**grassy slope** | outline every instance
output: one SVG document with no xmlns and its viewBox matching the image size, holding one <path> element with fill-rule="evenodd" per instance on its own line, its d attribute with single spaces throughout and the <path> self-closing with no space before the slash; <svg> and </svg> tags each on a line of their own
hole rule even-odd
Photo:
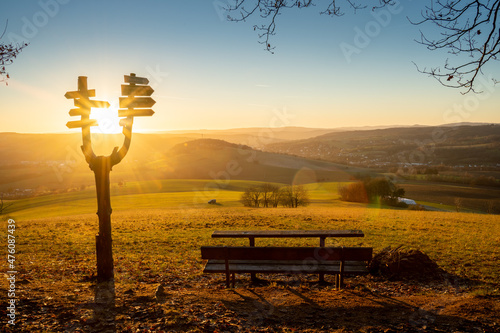
<svg viewBox="0 0 500 333">
<path fill-rule="evenodd" d="M 384 209 L 332 200 L 336 193 L 337 183 L 308 184 L 313 205 L 297 209 L 251 209 L 242 207 L 237 201 L 242 190 L 252 183 L 245 181 L 232 181 L 223 189 L 212 181 L 192 180 L 169 180 L 159 182 L 129 183 L 126 188 L 113 187 L 112 205 L 114 210 L 112 218 L 115 254 L 118 280 L 153 280 L 179 266 L 187 274 L 200 274 L 199 246 L 208 244 L 231 243 L 230 241 L 211 240 L 210 235 L 214 229 L 362 229 L 366 235 L 364 239 L 328 240 L 328 244 L 373 246 L 376 252 L 387 246 L 403 245 L 420 249 L 429 255 L 447 270 L 462 276 L 491 283 L 498 283 L 500 268 L 497 264 L 500 253 L 500 217 L 496 215 L 485 215 L 439 212 L 418 212 Z M 94 236 L 97 230 L 95 194 L 92 189 L 68 194 L 22 200 L 16 203 L 11 217 L 16 218 L 19 255 L 18 262 L 25 274 L 41 274 L 36 278 L 57 279 L 62 278 L 81 279 L 94 270 Z M 282 241 L 286 244 L 316 244 L 317 240 Z M 60 267 L 73 267 L 70 271 L 59 276 L 57 272 Z M 213 206 L 205 202 L 214 197 L 222 204 Z M 1 230 L 6 230 L 5 216 L 1 223 Z M 258 244 L 273 244 L 270 240 L 261 240 Z M 244 240 L 232 243 L 245 244 Z"/>
<path fill-rule="evenodd" d="M 244 190 L 252 185 L 261 184 L 262 182 L 239 180 L 152 180 L 154 181 L 129 182 L 123 187 L 115 184 L 111 186 L 111 199 L 113 211 L 121 211 L 186 207 L 191 208 L 204 208 L 209 200 L 216 199 L 218 203 L 226 207 L 241 206 L 239 199 Z M 96 199 L 95 188 L 91 188 L 81 191 L 17 200 L 7 211 L 10 216 L 20 219 L 32 219 L 93 213 L 96 211 Z M 366 206 L 361 204 L 347 203 L 338 200 L 338 187 L 343 183 L 311 183 L 304 186 L 309 191 L 311 202 L 316 207 L 351 207 Z"/>
<path fill-rule="evenodd" d="M 129 182 L 123 188 L 113 184 L 111 189 L 112 201 L 112 209 L 117 210 L 131 210 L 185 206 L 195 206 L 201 204 L 205 205 L 208 200 L 215 198 L 224 201 L 226 205 L 236 205 L 243 190 L 255 182 L 243 181 L 231 181 L 229 184 L 207 180 L 163 180 L 158 181 Z M 94 213 L 96 209 L 96 196 L 94 187 L 82 191 L 17 200 L 9 209 L 9 213 L 12 217 L 20 219 L 33 219 L 45 217 L 68 216 L 85 213 Z"/>
<path fill-rule="evenodd" d="M 202 262 L 199 257 L 199 246 L 214 244 L 246 244 L 246 241 L 213 240 L 210 235 L 214 229 L 362 229 L 367 236 L 359 239 L 328 239 L 327 244 L 334 245 L 373 246 L 376 252 L 388 246 L 403 245 L 420 249 L 434 259 L 446 270 L 464 277 L 497 284 L 500 271 L 497 261 L 499 257 L 500 225 L 498 216 L 478 216 L 473 214 L 399 211 L 358 207 L 337 208 L 327 207 L 311 207 L 295 209 L 250 209 L 239 207 L 206 206 L 206 208 L 193 208 L 185 207 L 116 211 L 112 218 L 115 263 L 118 283 L 132 283 L 136 281 L 156 282 L 162 275 L 177 274 L 200 275 Z M 77 280 L 89 275 L 94 269 L 94 236 L 97 230 L 96 215 L 88 214 L 30 220 L 17 219 L 17 242 L 18 253 L 17 262 L 22 273 L 48 280 L 69 278 Z M 258 245 L 282 244 L 291 245 L 317 245 L 317 239 L 299 240 L 258 240 Z M 2 231 L 7 229 L 2 221 Z"/>
</svg>

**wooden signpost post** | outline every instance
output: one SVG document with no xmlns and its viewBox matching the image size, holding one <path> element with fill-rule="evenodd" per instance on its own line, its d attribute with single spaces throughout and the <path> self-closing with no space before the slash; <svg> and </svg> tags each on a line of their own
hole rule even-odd
<svg viewBox="0 0 500 333">
<path fill-rule="evenodd" d="M 112 250 L 111 217 L 112 210 L 110 200 L 110 182 L 109 175 L 112 167 L 120 162 L 126 155 L 130 146 L 132 134 L 133 117 L 140 116 L 152 116 L 155 112 L 150 109 L 134 109 L 138 107 L 150 108 L 156 102 L 150 97 L 137 97 L 141 96 L 151 96 L 153 89 L 146 84 L 150 83 L 147 78 L 136 77 L 132 72 L 129 76 L 125 74 L 125 82 L 130 85 L 122 85 L 122 95 L 127 97 L 120 97 L 120 107 L 125 107 L 125 110 L 119 110 L 119 117 L 128 117 L 120 120 L 120 124 L 123 128 L 124 142 L 121 148 L 115 147 L 110 156 L 96 156 L 92 150 L 90 127 L 98 125 L 97 121 L 90 118 L 91 108 L 108 108 L 110 104 L 104 101 L 90 100 L 91 97 L 95 97 L 95 90 L 87 89 L 87 78 L 83 76 L 78 77 L 78 90 L 65 93 L 66 99 L 74 99 L 74 105 L 78 108 L 69 110 L 70 116 L 81 116 L 81 120 L 68 122 L 67 128 L 82 128 L 82 139 L 83 143 L 81 147 L 87 162 L 95 175 L 98 209 L 97 213 L 99 220 L 99 232 L 96 237 L 97 277 L 98 283 L 113 280 L 114 276 L 114 268 Z"/>
</svg>

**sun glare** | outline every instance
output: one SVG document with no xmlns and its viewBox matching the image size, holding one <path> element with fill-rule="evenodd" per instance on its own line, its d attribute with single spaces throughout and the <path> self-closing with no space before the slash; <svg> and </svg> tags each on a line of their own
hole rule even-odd
<svg viewBox="0 0 500 333">
<path fill-rule="evenodd" d="M 92 133 L 98 133 L 113 134 L 122 132 L 122 128 L 119 124 L 120 119 L 118 116 L 118 108 L 111 106 L 110 108 L 104 109 L 92 109 L 91 116 L 92 119 L 96 119 L 98 121 L 98 125 L 91 128 Z"/>
</svg>

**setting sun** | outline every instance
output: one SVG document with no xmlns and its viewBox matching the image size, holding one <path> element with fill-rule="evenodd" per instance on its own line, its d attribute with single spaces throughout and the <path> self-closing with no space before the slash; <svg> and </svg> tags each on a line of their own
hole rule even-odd
<svg viewBox="0 0 500 333">
<path fill-rule="evenodd" d="M 90 117 L 98 121 L 98 126 L 92 127 L 92 133 L 97 133 L 112 134 L 121 133 L 122 128 L 119 124 L 120 119 L 118 116 L 118 108 L 112 104 L 112 106 L 106 109 L 102 108 L 93 108 Z"/>
</svg>

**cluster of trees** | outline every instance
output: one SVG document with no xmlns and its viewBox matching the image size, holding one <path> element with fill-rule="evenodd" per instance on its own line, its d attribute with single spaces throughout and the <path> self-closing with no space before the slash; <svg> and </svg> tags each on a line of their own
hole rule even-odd
<svg viewBox="0 0 500 333">
<path fill-rule="evenodd" d="M 390 180 L 384 177 L 380 177 L 372 178 L 368 177 L 361 181 L 355 182 L 339 188 L 339 192 L 341 200 L 345 201 L 366 203 L 379 201 L 392 206 L 407 206 L 406 204 L 398 201 L 398 197 L 403 197 L 405 193 L 404 189 L 397 186 Z"/>
<path fill-rule="evenodd" d="M 268 183 L 247 188 L 241 197 L 240 201 L 247 207 L 278 207 L 278 205 L 282 205 L 284 207 L 295 208 L 301 206 L 306 206 L 310 203 L 308 191 L 301 185 L 284 186 L 282 187 Z"/>
</svg>

